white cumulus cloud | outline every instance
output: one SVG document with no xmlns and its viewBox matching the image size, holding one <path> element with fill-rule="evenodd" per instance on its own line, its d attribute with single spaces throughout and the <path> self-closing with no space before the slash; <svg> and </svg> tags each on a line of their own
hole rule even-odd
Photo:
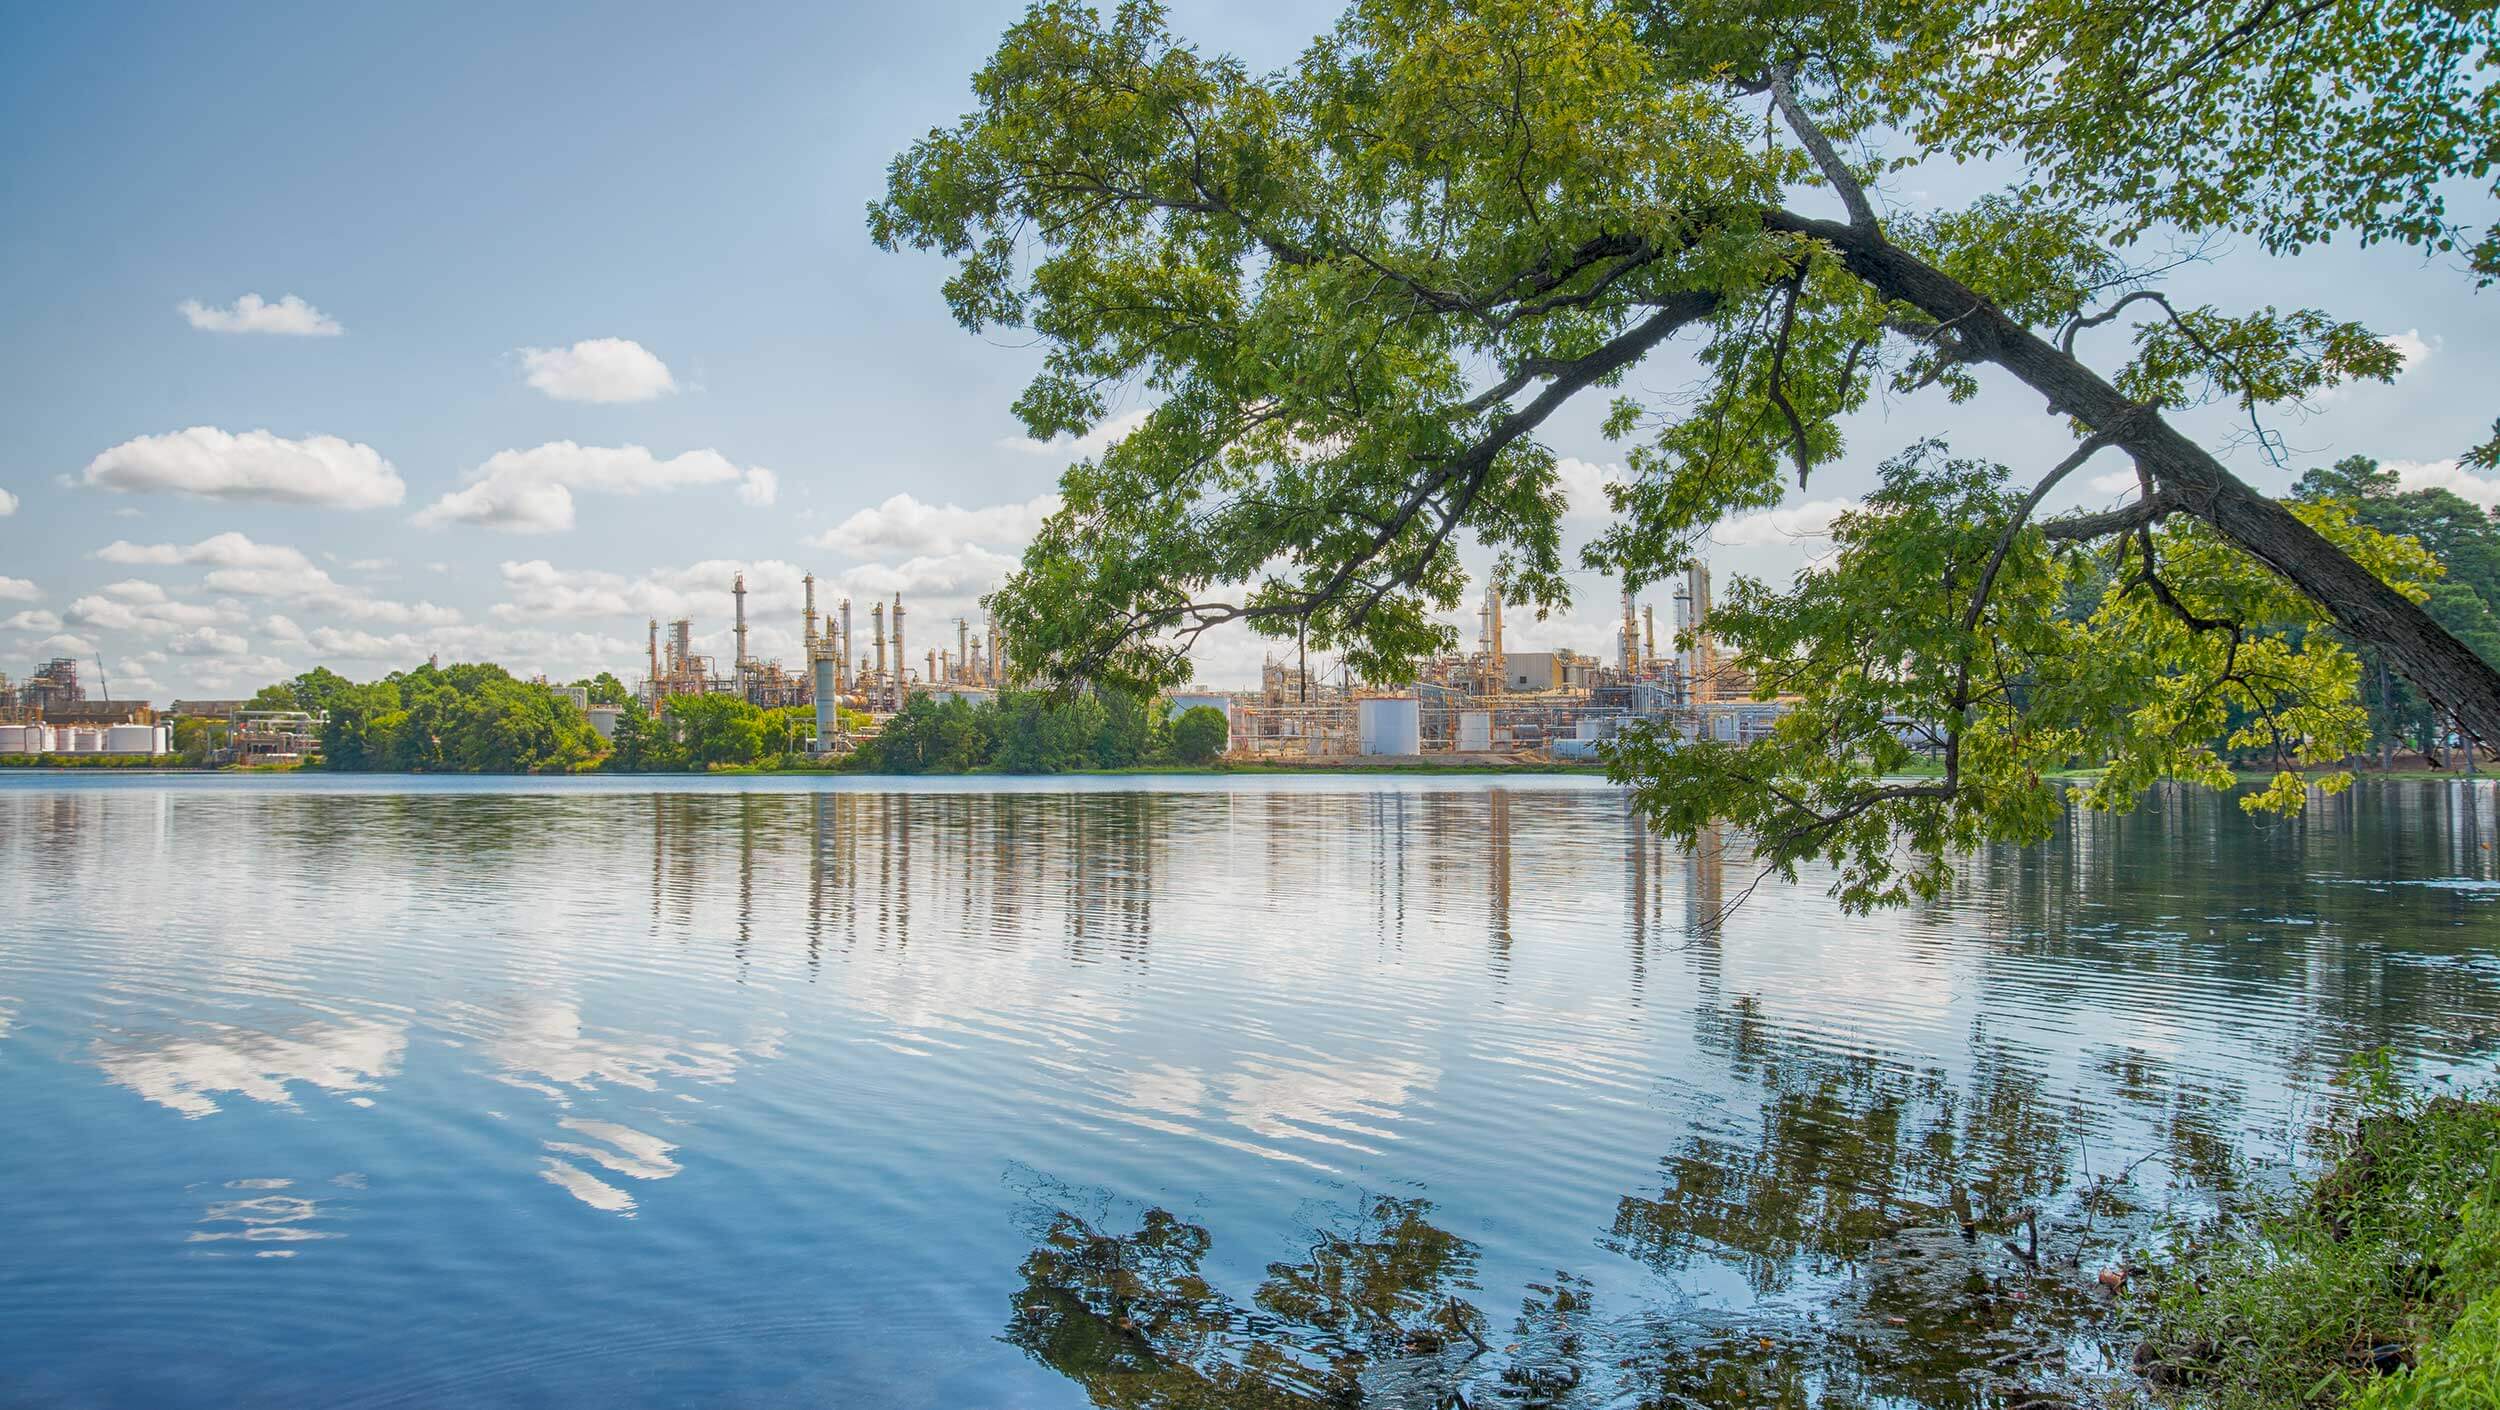
<svg viewBox="0 0 2500 1410">
<path fill-rule="evenodd" d="M 20 610 L 0 624 L 10 630 L 34 632 L 54 632 L 60 630 L 63 624 L 61 618 L 51 611 L 40 609 Z"/>
<path fill-rule="evenodd" d="M 972 509 L 928 504 L 907 493 L 898 493 L 875 507 L 858 511 L 836 526 L 809 538 L 806 542 L 859 559 L 952 554 L 969 544 L 1021 546 L 1062 503 L 1056 494 L 1044 495 L 1020 504 L 1004 504 Z"/>
<path fill-rule="evenodd" d="M 256 542 L 241 533 L 228 531 L 188 545 L 114 542 L 96 552 L 95 557 L 113 563 L 207 567 L 202 583 L 213 591 L 284 600 L 330 611 L 355 620 L 397 624 L 446 625 L 463 620 L 458 610 L 423 601 L 407 602 L 375 596 L 360 588 L 340 583 L 304 553 L 289 546 Z"/>
<path fill-rule="evenodd" d="M 676 383 L 663 361 L 636 341 L 611 337 L 579 341 L 565 348 L 519 348 L 528 385 L 557 400 L 596 403 L 627 403 L 651 400 L 676 390 Z"/>
<path fill-rule="evenodd" d="M 312 570 L 311 559 L 289 546 L 257 543 L 240 532 L 227 531 L 188 545 L 166 543 L 142 545 L 120 539 L 96 551 L 94 557 L 107 562 L 129 565 L 191 565 L 221 568 L 288 570 Z"/>
<path fill-rule="evenodd" d="M 449 492 L 414 516 L 420 526 L 467 523 L 515 533 L 553 533 L 574 527 L 576 493 L 631 495 L 689 486 L 736 484 L 742 499 L 751 504 L 771 504 L 778 485 L 773 472 L 756 466 L 742 470 L 715 450 L 694 450 L 664 460 L 643 446 L 589 447 L 563 440 L 528 449 L 499 451 L 469 476 L 465 487 Z"/>
<path fill-rule="evenodd" d="M 2384 468 L 2394 471 L 2403 490 L 2444 489 L 2488 511 L 2500 507 L 2500 475 L 2478 475 L 2465 469 L 2458 459 L 2450 458 L 2431 462 L 2395 460 L 2387 462 Z"/>
<path fill-rule="evenodd" d="M 1817 500 L 1734 516 L 1719 523 L 1710 533 L 1713 543 L 1732 547 L 1776 545 L 1827 538 L 1837 517 L 1860 507 L 1855 500 Z"/>
<path fill-rule="evenodd" d="M 169 492 L 212 498 L 313 505 L 349 509 L 386 507 L 401 502 L 406 488 L 394 466 L 371 446 L 327 435 L 288 440 L 263 429 L 235 435 L 215 427 L 196 426 L 178 432 L 134 438 L 98 454 L 83 471 L 88 486 L 126 492 Z"/>
<path fill-rule="evenodd" d="M 205 305 L 196 300 L 185 300 L 176 307 L 194 329 L 218 332 L 271 334 L 301 336 L 336 336 L 344 331 L 338 322 L 297 295 L 289 294 L 269 303 L 255 293 L 247 293 L 227 307 Z"/>
<path fill-rule="evenodd" d="M 7 517 L 15 513 L 20 502 L 15 495 L 5 490 L 0 490 L 0 517 Z"/>
<path fill-rule="evenodd" d="M 192 657 L 242 656 L 249 652 L 249 642 L 241 636 L 212 627 L 201 627 L 196 629 L 177 633 L 168 640 L 167 649 L 174 655 Z"/>
<path fill-rule="evenodd" d="M 41 596 L 40 591 L 32 581 L 27 579 L 0 575 L 0 601 L 35 601 Z"/>
<path fill-rule="evenodd" d="M 1049 441 L 1041 441 L 1026 437 L 1009 437 L 996 442 L 1003 449 L 1062 460 L 1091 458 L 1098 456 L 1112 444 L 1141 427 L 1151 415 L 1150 409 L 1140 409 L 1110 418 L 1083 437 L 1058 436 Z"/>
<path fill-rule="evenodd" d="M 133 581 L 115 584 L 101 592 L 75 598 L 64 613 L 69 624 L 87 628 L 157 634 L 239 621 L 243 613 L 231 603 L 204 603 L 175 599 L 154 584 Z"/>
</svg>

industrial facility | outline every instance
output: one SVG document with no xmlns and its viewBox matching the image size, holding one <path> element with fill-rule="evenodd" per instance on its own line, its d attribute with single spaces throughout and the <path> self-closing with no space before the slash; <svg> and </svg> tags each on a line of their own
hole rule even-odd
<svg viewBox="0 0 2500 1410">
<path fill-rule="evenodd" d="M 953 647 L 927 649 L 919 670 L 913 670 L 906 632 L 907 609 L 901 594 L 868 604 L 869 643 L 858 643 L 853 601 L 844 595 L 830 612 L 819 614 L 813 574 L 805 576 L 801 633 L 806 668 L 793 672 L 780 661 L 758 658 L 750 652 L 745 575 L 732 578 L 733 652 L 725 672 L 714 657 L 695 651 L 692 618 L 669 621 L 664 639 L 658 619 L 649 620 L 646 670 L 637 692 L 646 707 L 659 709 L 671 695 L 730 694 L 764 709 L 814 706 L 819 752 L 839 752 L 849 745 L 838 719 L 840 708 L 876 716 L 897 712 L 912 694 L 934 690 L 963 696 L 995 692 L 1006 681 L 1004 643 L 994 616 L 976 634 L 967 618 L 955 619 Z"/>
<path fill-rule="evenodd" d="M 1612 660 L 1563 648 L 1518 648 L 1506 634 L 1502 585 L 1490 583 L 1479 608 L 1476 650 L 1423 663 L 1411 681 L 1386 686 L 1269 658 L 1258 690 L 1178 693 L 1165 702 L 1173 713 L 1196 705 L 1217 708 L 1230 723 L 1228 752 L 1237 757 L 1310 759 L 1442 755 L 1524 763 L 1594 759 L 1599 747 L 1638 721 L 1666 721 L 1687 736 L 1746 743 L 1767 734 L 1785 708 L 1779 701 L 1753 699 L 1753 682 L 1722 661 L 1710 626 L 1711 578 L 1707 564 L 1694 563 L 1674 588 L 1665 650 L 1654 610 L 1625 591 Z M 646 707 L 658 709 L 672 696 L 728 693 L 762 708 L 814 706 L 818 752 L 843 753 L 857 742 L 841 722 L 844 709 L 876 720 L 900 710 L 913 695 L 979 699 L 992 696 L 1012 678 L 997 620 L 954 619 L 951 638 L 912 657 L 904 598 L 869 601 L 863 620 L 847 595 L 820 614 L 812 574 L 804 577 L 801 671 L 751 653 L 744 573 L 731 580 L 732 653 L 726 663 L 696 649 L 693 619 L 649 620 L 646 668 L 637 693 Z"/>
<path fill-rule="evenodd" d="M 1747 743 L 1766 734 L 1786 707 L 1753 698 L 1753 682 L 1721 660 L 1709 622 L 1712 583 L 1706 563 L 1690 566 L 1673 595 L 1668 651 L 1661 652 L 1654 610 L 1624 592 L 1613 661 L 1565 649 L 1515 649 L 1505 633 L 1501 584 L 1489 584 L 1479 610 L 1476 651 L 1424 663 L 1412 681 L 1396 687 L 1313 680 L 1298 664 L 1268 660 L 1257 693 L 1176 695 L 1173 706 L 1208 705 L 1223 709 L 1231 723 L 1230 750 L 1237 756 L 1269 758 L 1458 755 L 1493 761 L 1586 760 L 1635 721 L 1668 721 L 1684 735 Z"/>
<path fill-rule="evenodd" d="M 91 700 L 80 678 L 79 663 L 73 658 L 53 658 L 19 684 L 0 674 L 0 756 L 99 755 L 150 757 L 170 753 L 170 731 L 145 700 L 112 700 L 108 693 Z"/>
</svg>

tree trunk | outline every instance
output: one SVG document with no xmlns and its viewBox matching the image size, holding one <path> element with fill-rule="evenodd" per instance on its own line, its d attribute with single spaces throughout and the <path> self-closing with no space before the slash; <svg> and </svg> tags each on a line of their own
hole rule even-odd
<svg viewBox="0 0 2500 1410">
<path fill-rule="evenodd" d="M 1914 306 L 1946 325 L 1969 357 L 2001 366 L 2047 398 L 2051 412 L 2071 416 L 2130 454 L 2184 508 L 2305 592 L 2352 638 L 2378 646 L 2417 687 L 2455 713 L 2469 735 L 2500 742 L 2500 673 L 2448 633 L 2423 610 L 2293 515 L 2285 506 L 2253 489 L 2149 408 L 2132 403 L 2093 370 L 2008 317 L 1967 286 L 1886 241 L 1877 230 L 1775 211 L 1765 218 L 1771 228 L 1822 240 L 1834 249 L 1848 269 L 1886 297 Z"/>
</svg>

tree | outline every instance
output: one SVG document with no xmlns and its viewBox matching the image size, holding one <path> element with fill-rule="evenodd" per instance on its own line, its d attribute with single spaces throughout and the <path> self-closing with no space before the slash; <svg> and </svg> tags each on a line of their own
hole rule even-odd
<svg viewBox="0 0 2500 1410">
<path fill-rule="evenodd" d="M 315 714 L 328 710 L 342 693 L 353 688 L 349 680 L 325 667 L 316 667 L 295 678 L 291 685 L 296 708 Z"/>
<path fill-rule="evenodd" d="M 623 708 L 633 703 L 633 696 L 613 673 L 602 671 L 595 676 L 576 680 L 572 686 L 586 690 L 591 704 Z"/>
<path fill-rule="evenodd" d="M 2343 234 L 2469 254 L 2482 277 L 2500 274 L 2500 233 L 2478 238 L 2445 215 L 2442 182 L 2491 175 L 2500 142 L 2481 68 L 2500 33 L 2492 10 L 2412 0 L 2124 7 L 2102 0 L 1728 3 L 1360 0 L 1288 70 L 1262 76 L 1179 43 L 1154 4 L 1128 0 L 1108 22 L 1072 3 L 1037 4 L 974 80 L 977 110 L 899 156 L 869 225 L 879 243 L 952 257 L 945 297 L 967 328 L 1029 327 L 1048 352 L 1015 409 L 1035 437 L 1091 432 L 1126 385 L 1156 399 L 1142 426 L 1063 475 L 1063 500 L 994 604 L 1024 666 L 1045 681 L 1158 686 L 1187 678 L 1189 645 L 1228 621 L 1340 651 L 1360 674 L 1388 681 L 1455 643 L 1462 535 L 1492 548 L 1510 595 L 1542 610 L 1567 603 L 1555 455 L 1533 437 L 1558 408 L 1689 334 L 1703 381 L 1672 404 L 1620 397 L 1607 421 L 1633 472 L 1586 563 L 1640 585 L 1679 570 L 1718 518 L 1775 504 L 1844 452 L 1838 419 L 1872 397 L 1968 399 L 1989 366 L 2043 398 L 2074 440 L 2028 487 L 1931 447 L 1895 465 L 1887 490 L 1926 532 L 1861 529 L 1844 583 L 1817 569 L 1796 594 L 1748 587 L 1727 637 L 1741 667 L 1800 691 L 1800 721 L 1856 720 L 1896 687 L 1917 702 L 1946 762 L 1941 780 L 1887 779 L 1888 750 L 1857 728 L 1672 775 L 1700 797 L 1668 797 L 1665 740 L 1618 756 L 1643 810 L 1673 833 L 1737 817 L 1780 839 L 1774 859 L 1830 858 L 1855 904 L 1891 900 L 1941 884 L 1946 848 L 2044 837 L 2054 811 L 2042 766 L 2141 724 L 2151 700 L 2111 683 L 2135 674 L 2189 715 L 2249 687 L 2241 648 L 2270 623 L 2303 614 L 2369 645 L 2483 737 L 2500 739 L 2500 675 L 2423 608 L 2411 558 L 2332 514 L 2302 513 L 2253 489 L 2173 419 L 2207 402 L 2235 409 L 2246 448 L 2271 450 L 2267 411 L 2355 377 L 2391 378 L 2400 358 L 2368 330 L 2315 309 L 2228 311 L 2170 295 L 2181 258 L 2128 258 L 2150 231 L 2248 235 L 2284 253 Z M 1959 209 L 1878 211 L 1867 182 L 1902 161 L 2014 156 L 2020 179 Z M 2095 678 L 2037 692 L 2022 678 L 2046 600 L 2105 577 L 2065 650 L 2086 655 Z M 2275 708 L 2312 756 L 2351 727 L 2320 695 L 2351 662 L 2323 641 Z M 2117 511 L 2035 519 L 2056 484 L 2103 452 L 2132 461 L 2140 493 Z M 2207 739 L 2128 740 L 2123 779 L 2216 778 Z M 2133 353 L 2107 373 L 2085 358 L 2126 317 Z M 1843 613 L 1835 593 L 1921 589 Z M 1818 633 L 1878 625 L 1883 653 Z M 2280 781 L 2259 804 L 2296 807 L 2300 790 Z"/>
<path fill-rule="evenodd" d="M 725 693 L 667 696 L 662 714 L 665 726 L 674 736 L 688 768 L 700 770 L 723 764 L 748 764 L 756 761 L 762 744 L 761 710 L 743 699 Z"/>
<path fill-rule="evenodd" d="M 2436 558 L 2445 572 L 2430 584 L 2426 607 L 2434 620 L 2487 661 L 2500 666 L 2500 511 L 2487 513 L 2447 489 L 2402 490 L 2396 475 L 2371 458 L 2356 456 L 2304 473 L 2294 490 L 2295 498 L 2307 501 L 2334 500 L 2349 505 L 2357 521 L 2376 530 L 2414 539 Z M 2450 726 L 2447 711 L 2408 683 L 2396 678 L 2384 653 L 2369 643 L 2354 643 L 2363 663 L 2363 694 L 2370 704 L 2374 732 L 2388 745 L 2401 738 L 2427 753 Z"/>
<path fill-rule="evenodd" d="M 976 707 L 963 697 L 940 698 L 926 694 L 914 696 L 886 722 L 863 765 L 876 771 L 902 774 L 961 773 L 981 766 L 987 759 L 992 745 Z"/>
<path fill-rule="evenodd" d="M 499 665 L 476 663 L 440 668 L 429 665 L 360 686 L 337 678 L 320 684 L 329 718 L 322 737 L 325 766 L 342 771 L 556 772 L 580 767 L 599 755 L 601 742 L 581 711 L 551 689 L 515 679 Z"/>
<path fill-rule="evenodd" d="M 246 705 L 246 709 L 261 711 L 291 711 L 299 708 L 292 684 L 280 681 L 260 688 Z"/>
<path fill-rule="evenodd" d="M 1221 710 L 1204 705 L 1192 707 L 1180 713 L 1170 724 L 1171 751 L 1181 762 L 1203 766 L 1224 754 L 1229 742 L 1229 722 Z"/>
</svg>

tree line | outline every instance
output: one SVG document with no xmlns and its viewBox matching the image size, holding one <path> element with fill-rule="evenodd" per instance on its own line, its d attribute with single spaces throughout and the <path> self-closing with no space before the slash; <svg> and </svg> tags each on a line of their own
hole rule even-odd
<svg viewBox="0 0 2500 1410">
<path fill-rule="evenodd" d="M 355 772 L 565 773 L 705 771 L 718 768 L 790 768 L 817 764 L 813 707 L 760 708 L 738 697 L 718 694 L 670 696 L 650 711 L 608 672 L 576 682 L 595 703 L 619 709 L 611 737 L 603 740 L 571 696 L 552 685 L 521 680 L 491 662 L 422 666 L 359 684 L 323 667 L 262 689 L 251 708 L 327 713 L 322 735 L 324 768 Z M 873 735 L 869 716 L 843 708 L 837 722 L 861 743 L 835 763 L 846 770 L 911 774 L 989 771 L 1040 773 L 1172 763 L 1205 764 L 1223 753 L 1228 727 L 1222 712 L 1200 706 L 1170 721 L 1151 698 L 1107 690 L 1060 698 L 1016 690 L 986 701 L 918 695 Z"/>
</svg>

